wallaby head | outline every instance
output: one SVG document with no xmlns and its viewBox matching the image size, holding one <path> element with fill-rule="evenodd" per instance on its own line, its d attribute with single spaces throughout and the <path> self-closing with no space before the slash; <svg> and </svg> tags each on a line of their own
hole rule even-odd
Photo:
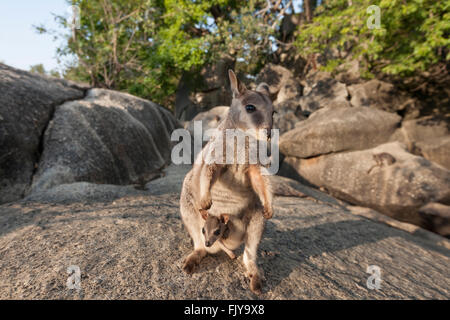
<svg viewBox="0 0 450 320">
<path fill-rule="evenodd" d="M 229 215 L 225 214 L 222 214 L 218 217 L 211 215 L 206 210 L 202 210 L 201 214 L 203 219 L 206 221 L 202 229 L 203 234 L 205 239 L 205 247 L 211 247 L 216 241 L 222 237 L 226 229 L 229 219 Z"/>
<path fill-rule="evenodd" d="M 236 128 L 244 130 L 249 129 L 260 130 L 265 129 L 267 133 L 267 137 L 270 138 L 270 131 L 272 128 L 274 111 L 271 99 L 269 97 L 269 86 L 265 83 L 260 83 L 255 90 L 250 90 L 241 82 L 237 78 L 235 74 L 232 70 L 229 70 L 229 76 L 233 97 L 229 112 L 229 117 Z"/>
</svg>

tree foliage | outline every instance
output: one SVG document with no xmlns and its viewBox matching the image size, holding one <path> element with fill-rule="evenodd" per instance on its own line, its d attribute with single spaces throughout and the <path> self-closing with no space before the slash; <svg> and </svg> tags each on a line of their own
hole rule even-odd
<svg viewBox="0 0 450 320">
<path fill-rule="evenodd" d="M 263 20 L 263 13 L 258 13 L 268 2 L 263 0 L 211 0 L 207 1 L 185 0 L 116 0 L 110 1 L 70 0 L 67 4 L 77 6 L 80 10 L 80 28 L 76 29 L 71 28 L 71 20 L 63 16 L 56 16 L 59 22 L 68 31 L 65 35 L 55 34 L 59 38 L 64 37 L 65 43 L 57 52 L 60 57 L 75 55 L 76 59 L 66 67 L 65 76 L 72 79 L 88 81 L 95 86 L 127 91 L 131 93 L 166 105 L 170 104 L 168 98 L 174 93 L 178 81 L 183 71 L 192 71 L 218 58 L 223 53 L 231 54 L 237 60 L 240 71 L 251 72 L 261 66 L 272 50 L 272 38 L 280 19 L 276 18 Z M 53 33 L 43 26 L 37 28 L 40 33 Z M 283 8 L 284 1 L 277 0 Z"/>
<path fill-rule="evenodd" d="M 332 71 L 339 63 L 339 58 L 343 58 L 347 52 L 361 61 L 369 76 L 373 73 L 380 72 L 385 74 L 401 76 L 410 76 L 427 70 L 430 66 L 450 60 L 449 48 L 450 18 L 450 0 L 419 0 L 329 0 L 323 2 L 316 10 L 314 19 L 312 23 L 301 26 L 296 43 L 299 50 L 306 56 L 313 53 L 322 53 L 327 50 L 334 50 L 342 54 L 335 60 L 329 60 L 327 67 Z M 381 28 L 369 29 L 367 22 L 373 12 L 367 12 L 367 8 L 372 5 L 379 5 L 381 16 Z"/>
<path fill-rule="evenodd" d="M 61 76 L 57 69 L 53 69 L 49 71 L 45 70 L 45 69 L 44 65 L 40 63 L 41 64 L 37 64 L 30 66 L 29 71 L 33 73 L 37 73 L 43 75 L 48 75 L 53 77 L 60 78 Z"/>
<path fill-rule="evenodd" d="M 292 45 L 281 42 L 280 29 L 282 19 L 288 14 L 295 14 L 302 18 L 295 43 L 298 52 L 306 58 L 318 53 L 333 52 L 333 59 L 328 60 L 327 69 L 333 70 L 349 56 L 360 61 L 368 77 L 378 73 L 402 76 L 408 76 L 426 70 L 431 66 L 449 62 L 450 0 L 302 0 L 303 13 L 296 13 L 293 8 L 301 0 L 97 0 L 67 0 L 68 5 L 77 6 L 80 10 L 79 28 L 71 28 L 71 19 L 65 16 L 55 16 L 67 32 L 63 34 L 56 34 L 42 26 L 36 28 L 40 32 L 53 34 L 64 41 L 57 53 L 59 57 L 76 57 L 65 67 L 64 77 L 76 80 L 89 81 L 93 86 L 122 90 L 170 106 L 179 80 L 186 71 L 194 73 L 203 66 L 216 61 L 224 54 L 235 58 L 237 72 L 255 75 L 264 64 L 271 60 L 278 45 L 288 49 Z M 381 28 L 370 29 L 366 23 L 372 13 L 366 12 L 370 5 L 378 5 L 381 11 Z"/>
</svg>

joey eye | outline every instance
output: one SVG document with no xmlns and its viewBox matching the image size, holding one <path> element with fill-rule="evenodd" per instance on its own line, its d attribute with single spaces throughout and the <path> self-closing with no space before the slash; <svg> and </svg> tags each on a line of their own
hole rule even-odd
<svg viewBox="0 0 450 320">
<path fill-rule="evenodd" d="M 252 112 L 256 111 L 256 107 L 253 105 L 249 104 L 245 106 L 246 110 L 248 113 L 252 113 Z"/>
<path fill-rule="evenodd" d="M 220 234 L 220 230 L 218 228 L 214 233 L 214 235 L 218 236 Z"/>
<path fill-rule="evenodd" d="M 206 229 L 202 228 L 202 233 L 205 234 L 205 230 Z"/>
</svg>

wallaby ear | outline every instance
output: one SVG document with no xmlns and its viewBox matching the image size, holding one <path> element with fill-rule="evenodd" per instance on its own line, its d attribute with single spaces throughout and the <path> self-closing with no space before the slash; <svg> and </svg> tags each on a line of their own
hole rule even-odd
<svg viewBox="0 0 450 320">
<path fill-rule="evenodd" d="M 208 218 L 209 214 L 207 210 L 201 209 L 200 208 L 200 213 L 203 219 L 206 220 Z"/>
<path fill-rule="evenodd" d="M 267 83 L 263 82 L 261 83 L 257 86 L 256 91 L 266 95 L 266 96 L 270 97 L 270 92 L 269 85 Z"/>
<path fill-rule="evenodd" d="M 220 217 L 220 219 L 222 223 L 227 224 L 229 220 L 229 215 L 227 214 L 221 214 Z"/>
<path fill-rule="evenodd" d="M 243 94 L 247 89 L 243 83 L 238 80 L 233 70 L 230 69 L 228 70 L 231 88 L 233 94 L 233 98 Z"/>
</svg>

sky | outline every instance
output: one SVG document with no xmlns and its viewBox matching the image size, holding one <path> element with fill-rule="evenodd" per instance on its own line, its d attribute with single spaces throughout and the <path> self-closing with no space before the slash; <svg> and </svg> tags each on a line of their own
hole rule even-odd
<svg viewBox="0 0 450 320">
<path fill-rule="evenodd" d="M 0 61 L 14 67 L 28 71 L 31 65 L 42 63 L 47 71 L 58 67 L 56 56 L 56 49 L 59 43 L 52 40 L 52 36 L 47 34 L 41 35 L 34 30 L 33 25 L 43 25 L 51 29 L 61 30 L 56 23 L 51 13 L 62 15 L 68 14 L 68 5 L 65 0 L 0 0 Z"/>
</svg>

